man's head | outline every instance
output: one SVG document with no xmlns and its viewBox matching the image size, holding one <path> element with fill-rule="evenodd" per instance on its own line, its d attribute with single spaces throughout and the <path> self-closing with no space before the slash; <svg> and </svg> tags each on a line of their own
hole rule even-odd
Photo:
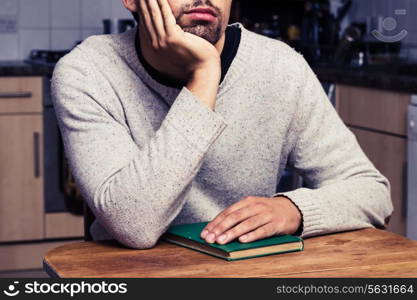
<svg viewBox="0 0 417 300">
<path fill-rule="evenodd" d="M 227 26 L 229 20 L 232 0 L 168 0 L 168 1 L 179 26 L 185 31 L 201 37 L 213 44 L 217 43 L 223 34 Z M 146 0 L 123 0 L 126 8 L 135 13 L 139 7 L 139 1 L 148 1 Z M 207 13 L 214 15 L 212 16 L 207 16 Z M 206 10 L 198 10 L 201 8 Z"/>
</svg>

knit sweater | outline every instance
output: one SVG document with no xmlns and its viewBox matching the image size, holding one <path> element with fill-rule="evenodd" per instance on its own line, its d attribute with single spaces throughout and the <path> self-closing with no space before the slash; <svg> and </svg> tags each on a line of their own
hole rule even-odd
<svg viewBox="0 0 417 300">
<path fill-rule="evenodd" d="M 239 49 L 218 91 L 215 111 L 211 110 L 185 87 L 179 89 L 165 86 L 152 79 L 139 62 L 135 49 L 135 29 L 120 34 L 89 37 L 59 61 L 53 73 L 52 84 L 53 101 L 67 157 L 78 187 L 97 219 L 89 230 L 95 240 L 115 239 L 126 246 L 139 249 L 152 248 L 169 226 L 175 224 L 210 221 L 221 211 L 247 196 L 272 197 L 281 195 L 291 200 L 302 213 L 302 237 L 369 227 L 383 227 L 393 209 L 390 197 L 390 183 L 376 169 L 362 151 L 355 137 L 341 120 L 304 58 L 285 43 L 253 33 L 236 23 L 242 31 Z M 285 193 L 276 193 L 276 187 L 287 165 L 303 176 L 305 186 Z"/>
</svg>

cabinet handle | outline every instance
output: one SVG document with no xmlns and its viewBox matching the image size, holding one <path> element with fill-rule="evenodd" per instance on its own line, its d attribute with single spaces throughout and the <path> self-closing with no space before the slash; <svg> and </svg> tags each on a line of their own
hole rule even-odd
<svg viewBox="0 0 417 300">
<path fill-rule="evenodd" d="M 40 135 L 38 132 L 34 132 L 33 136 L 34 140 L 34 174 L 35 178 L 40 177 L 40 157 L 39 159 L 40 153 L 40 147 L 39 149 L 40 143 Z"/>
<path fill-rule="evenodd" d="M 0 93 L 0 99 L 4 99 L 19 98 L 30 98 L 32 97 L 32 93 L 30 92 L 7 92 L 5 93 Z"/>
</svg>

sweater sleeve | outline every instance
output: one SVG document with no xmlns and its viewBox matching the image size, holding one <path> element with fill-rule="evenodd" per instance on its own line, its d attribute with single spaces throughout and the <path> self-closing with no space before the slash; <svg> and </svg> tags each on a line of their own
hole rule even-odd
<svg viewBox="0 0 417 300">
<path fill-rule="evenodd" d="M 184 206 L 191 184 L 201 165 L 205 154 L 227 125 L 223 118 L 200 101 L 186 88 L 182 89 L 159 128 L 144 146 L 138 147 L 130 135 L 127 125 L 115 119 L 105 104 L 104 97 L 109 97 L 100 87 L 94 66 L 75 49 L 71 59 L 62 59 L 55 68 L 52 80 L 52 95 L 66 154 L 76 182 L 82 194 L 100 223 L 112 237 L 128 247 L 143 249 L 153 247 Z"/>
<path fill-rule="evenodd" d="M 303 86 L 297 100 L 298 104 L 292 127 L 292 134 L 296 134 L 296 141 L 289 157 L 289 163 L 303 178 L 307 186 L 289 192 L 276 194 L 273 196 L 284 196 L 290 199 L 299 209 L 303 216 L 302 228 L 298 231 L 304 237 L 368 227 L 376 227 L 383 228 L 392 212 L 393 208 L 390 196 L 390 183 L 372 164 L 361 149 L 353 133 L 346 127 L 329 100 L 316 76 L 303 59 Z"/>
</svg>

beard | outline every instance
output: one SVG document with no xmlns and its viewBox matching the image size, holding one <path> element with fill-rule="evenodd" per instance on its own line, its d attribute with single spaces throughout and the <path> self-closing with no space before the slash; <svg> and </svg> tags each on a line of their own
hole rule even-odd
<svg viewBox="0 0 417 300">
<path fill-rule="evenodd" d="M 186 32 L 193 34 L 202 38 L 214 45 L 220 40 L 222 33 L 223 16 L 222 15 L 221 10 L 213 5 L 210 0 L 195 0 L 192 4 L 188 4 L 181 7 L 179 15 L 176 18 L 177 24 Z M 199 6 L 204 6 L 209 7 L 215 10 L 217 15 L 216 21 L 212 22 L 200 20 L 192 20 L 186 23 L 181 20 L 186 11 Z"/>
</svg>

